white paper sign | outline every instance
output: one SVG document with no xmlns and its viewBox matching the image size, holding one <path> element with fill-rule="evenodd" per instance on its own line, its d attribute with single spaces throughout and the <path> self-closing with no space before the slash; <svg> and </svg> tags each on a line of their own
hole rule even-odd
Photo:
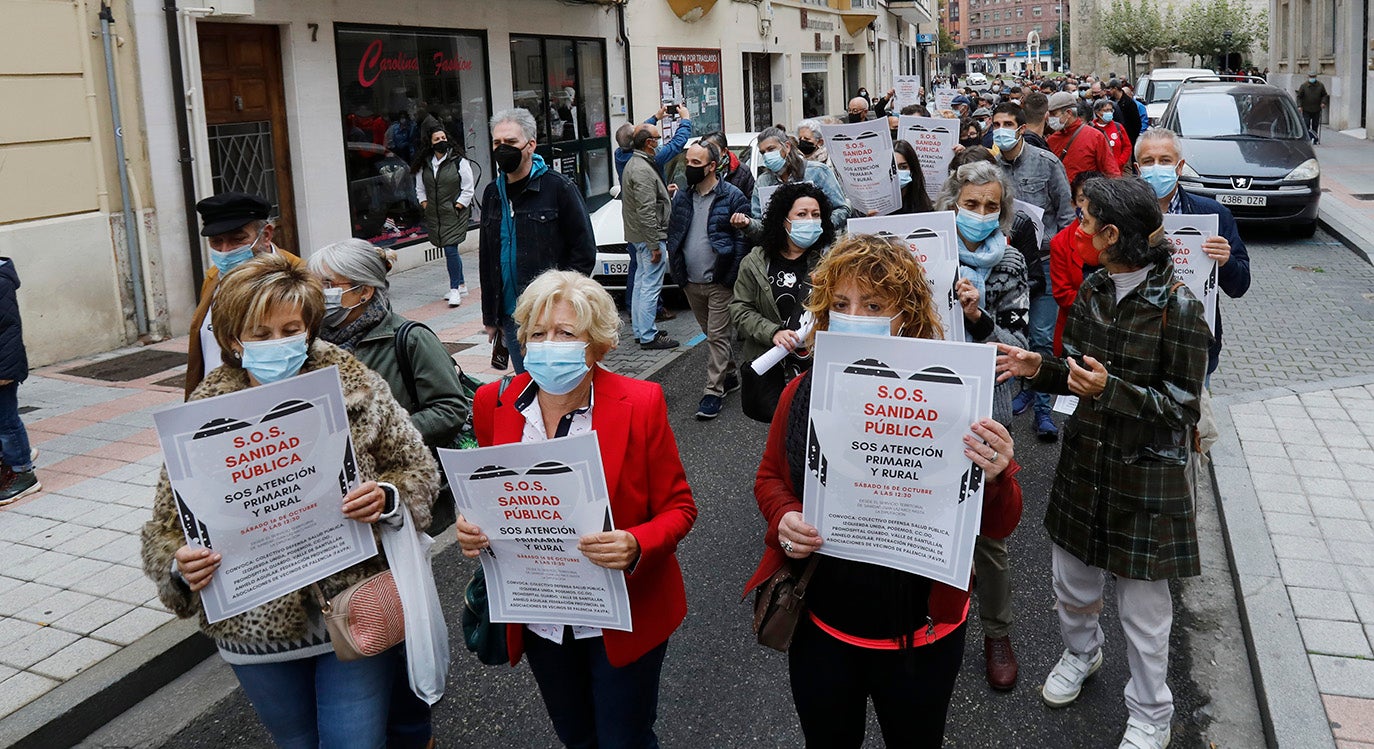
<svg viewBox="0 0 1374 749">
<path fill-rule="evenodd" d="M 819 332 L 815 346 L 803 507 L 804 520 L 817 527 L 824 542 L 818 553 L 903 570 L 968 590 L 975 538 L 980 528 L 984 484 L 982 471 L 965 456 L 962 439 L 976 419 L 991 417 L 996 348 L 987 345 Z"/>
<path fill-rule="evenodd" d="M 922 86 L 920 75 L 897 75 L 894 80 L 895 96 L 894 113 L 907 106 L 920 104 L 919 91 Z"/>
<path fill-rule="evenodd" d="M 935 91 L 935 106 L 936 110 L 952 110 L 952 101 L 959 93 L 958 89 L 951 87 L 943 87 Z"/>
<path fill-rule="evenodd" d="M 1219 219 L 1218 214 L 1164 214 L 1164 230 L 1172 245 L 1175 274 L 1204 305 L 1204 314 L 1210 330 L 1215 334 L 1216 327 L 1218 283 L 1219 268 L 1216 262 L 1203 251 L 1202 244 L 1207 238 L 1218 235 Z"/>
<path fill-rule="evenodd" d="M 954 291 L 959 275 L 958 236 L 953 212 L 945 211 L 877 217 L 849 219 L 847 226 L 847 232 L 885 236 L 905 241 L 923 267 L 931 287 L 933 301 L 944 330 L 944 339 L 948 341 L 965 342 L 964 316 Z"/>
<path fill-rule="evenodd" d="M 486 578 L 492 622 L 577 625 L 632 631 L 631 613 L 624 573 L 595 565 L 577 549 L 580 536 L 614 529 L 607 486 L 595 432 L 572 437 L 467 450 L 439 450 L 440 459 L 455 496 L 457 507 L 466 519 L 480 527 L 491 545 L 480 557 Z"/>
<path fill-rule="evenodd" d="M 377 553 L 371 526 L 343 517 L 342 498 L 359 480 L 337 367 L 331 367 L 237 392 L 171 407 L 153 415 L 187 544 L 213 549 L 222 556 L 221 566 L 200 596 L 208 621 L 217 622 L 261 605 L 370 558 Z"/>
<path fill-rule="evenodd" d="M 854 213 L 861 216 L 874 212 L 878 215 L 887 215 L 901 207 L 901 198 L 893 155 L 891 134 L 885 123 L 876 120 L 853 124 L 820 125 L 828 147 L 832 165 L 836 170 Z"/>
<path fill-rule="evenodd" d="M 1051 411 L 1063 414 L 1071 415 L 1076 411 L 1079 401 L 1079 397 L 1072 395 L 1057 395 Z"/>
<path fill-rule="evenodd" d="M 949 163 L 954 155 L 954 146 L 958 144 L 959 120 L 910 116 L 900 116 L 899 121 L 899 136 L 910 143 L 915 150 L 921 167 L 928 195 L 934 201 L 947 177 Z"/>
</svg>

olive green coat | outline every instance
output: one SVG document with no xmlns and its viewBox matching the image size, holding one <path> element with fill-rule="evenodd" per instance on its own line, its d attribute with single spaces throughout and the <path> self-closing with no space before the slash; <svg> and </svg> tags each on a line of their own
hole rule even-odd
<svg viewBox="0 0 1374 749">
<path fill-rule="evenodd" d="M 751 361 L 774 347 L 773 336 L 784 328 L 781 319 L 768 278 L 768 259 L 762 247 L 756 247 L 741 261 L 734 289 L 734 299 L 729 306 L 731 318 L 741 342 L 741 355 L 744 361 Z M 814 271 L 823 253 L 814 245 L 805 255 L 808 271 Z"/>
<path fill-rule="evenodd" d="M 413 402 L 406 388 L 394 347 L 395 331 L 407 321 L 394 311 L 385 316 L 358 344 L 352 354 L 369 368 L 381 375 L 390 387 L 393 396 L 411 416 L 411 420 L 429 447 L 450 447 L 467 418 L 471 405 L 461 388 L 457 370 L 449 354 L 437 337 L 425 329 L 414 328 L 408 336 L 407 347 L 414 372 L 419 404 Z"/>
</svg>

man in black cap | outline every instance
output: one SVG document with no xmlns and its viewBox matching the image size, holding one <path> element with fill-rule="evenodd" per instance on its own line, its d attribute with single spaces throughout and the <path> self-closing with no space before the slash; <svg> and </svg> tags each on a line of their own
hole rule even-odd
<svg viewBox="0 0 1374 749">
<path fill-rule="evenodd" d="M 213 267 L 205 273 L 198 304 L 191 323 L 185 389 L 187 398 L 207 372 L 222 363 L 221 354 L 210 326 L 210 311 L 220 277 L 257 254 L 278 252 L 298 267 L 303 262 L 296 256 L 273 245 L 273 226 L 269 219 L 272 204 L 260 197 L 240 192 L 227 192 L 201 200 L 196 206 L 203 223 L 201 235 L 207 238 Z"/>
</svg>

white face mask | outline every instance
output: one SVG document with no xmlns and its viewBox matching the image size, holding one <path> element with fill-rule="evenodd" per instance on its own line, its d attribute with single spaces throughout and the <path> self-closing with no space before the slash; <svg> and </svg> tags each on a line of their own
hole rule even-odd
<svg viewBox="0 0 1374 749">
<path fill-rule="evenodd" d="M 1065 126 L 1061 118 L 1057 116 L 1050 116 L 1047 120 L 1048 126 L 1054 131 L 1059 131 Z"/>
<path fill-rule="evenodd" d="M 901 316 L 884 317 L 852 315 L 831 311 L 829 315 L 829 321 L 828 330 L 835 333 L 891 336 L 891 322 Z"/>
</svg>

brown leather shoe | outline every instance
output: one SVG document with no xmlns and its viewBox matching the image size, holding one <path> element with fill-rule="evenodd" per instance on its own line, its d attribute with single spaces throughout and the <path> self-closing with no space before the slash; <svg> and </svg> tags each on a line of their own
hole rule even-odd
<svg viewBox="0 0 1374 749">
<path fill-rule="evenodd" d="M 1004 691 L 1013 689 L 1016 683 L 1019 667 L 1009 636 L 998 638 L 985 638 L 984 647 L 986 662 L 986 675 L 988 683 L 993 689 Z"/>
</svg>

